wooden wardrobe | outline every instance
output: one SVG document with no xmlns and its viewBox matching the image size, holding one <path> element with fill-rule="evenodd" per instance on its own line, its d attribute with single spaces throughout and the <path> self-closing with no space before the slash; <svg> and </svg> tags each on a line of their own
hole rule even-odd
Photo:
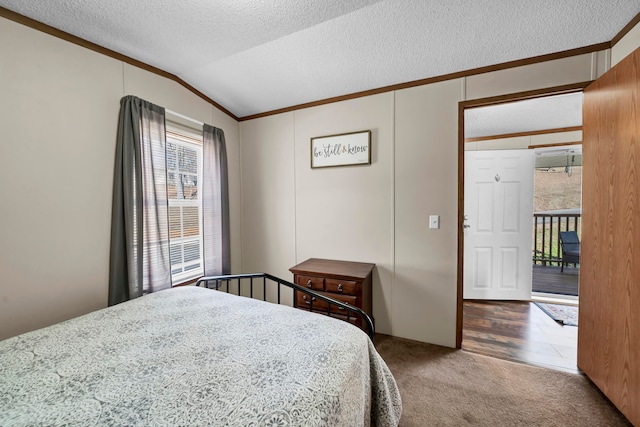
<svg viewBox="0 0 640 427">
<path fill-rule="evenodd" d="M 640 48 L 620 62 L 586 89 L 583 110 L 583 191 L 579 321 L 578 342 L 578 365 L 588 376 L 634 425 L 640 426 Z"/>
</svg>

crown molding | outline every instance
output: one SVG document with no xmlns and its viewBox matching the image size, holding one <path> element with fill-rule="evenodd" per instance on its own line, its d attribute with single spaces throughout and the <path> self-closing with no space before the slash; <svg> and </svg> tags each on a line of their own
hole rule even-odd
<svg viewBox="0 0 640 427">
<path fill-rule="evenodd" d="M 275 110 L 269 111 L 248 116 L 240 117 L 238 121 L 244 121 L 297 110 L 332 103 L 398 90 L 440 82 L 448 80 L 512 68 L 522 66 L 591 53 L 607 49 L 611 46 L 610 41 L 574 49 L 517 60 L 507 62 L 433 77 L 404 83 L 397 84 L 341 96 L 329 98 Z"/>
<path fill-rule="evenodd" d="M 477 137 L 465 138 L 465 143 L 471 142 L 475 142 L 500 139 L 513 138 L 527 136 L 531 136 L 547 134 L 559 133 L 577 131 L 581 131 L 583 126 L 574 126 L 572 127 L 568 127 L 542 130 L 513 133 L 496 135 Z"/>
<path fill-rule="evenodd" d="M 58 29 L 7 9 L 0 6 L 0 16 L 26 26 L 129 64 L 174 81 L 237 121 L 244 121 L 342 101 L 398 90 L 440 82 L 448 80 L 538 63 L 580 55 L 609 49 L 616 44 L 633 28 L 640 22 L 640 14 L 637 15 L 610 41 L 574 49 L 486 66 L 468 70 L 412 81 L 324 99 L 242 117 L 238 117 L 227 109 L 177 76 L 168 72 L 117 52 Z"/>
<path fill-rule="evenodd" d="M 637 15 L 611 40 L 611 47 L 615 46 L 618 42 L 640 22 L 640 13 Z"/>
<path fill-rule="evenodd" d="M 222 106 L 177 76 L 163 70 L 140 61 L 71 34 L 4 8 L 0 6 L 0 16 L 12 21 L 61 39 L 96 52 L 145 70 L 173 81 L 181 85 L 194 94 L 212 105 L 237 121 L 238 117 Z"/>
</svg>

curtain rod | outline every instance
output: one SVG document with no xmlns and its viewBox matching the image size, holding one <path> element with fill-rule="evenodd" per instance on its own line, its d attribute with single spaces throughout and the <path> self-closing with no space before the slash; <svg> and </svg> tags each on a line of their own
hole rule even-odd
<svg viewBox="0 0 640 427">
<path fill-rule="evenodd" d="M 184 115 L 165 108 L 165 112 L 175 116 L 192 122 L 201 126 L 205 125 L 204 124 L 204 122 L 199 121 Z"/>
</svg>

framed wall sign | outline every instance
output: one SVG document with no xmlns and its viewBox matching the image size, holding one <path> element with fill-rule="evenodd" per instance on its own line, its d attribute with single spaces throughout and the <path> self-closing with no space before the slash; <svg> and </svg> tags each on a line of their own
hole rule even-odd
<svg viewBox="0 0 640 427">
<path fill-rule="evenodd" d="M 371 130 L 311 138 L 311 168 L 318 168 L 340 166 L 371 164 Z"/>
</svg>

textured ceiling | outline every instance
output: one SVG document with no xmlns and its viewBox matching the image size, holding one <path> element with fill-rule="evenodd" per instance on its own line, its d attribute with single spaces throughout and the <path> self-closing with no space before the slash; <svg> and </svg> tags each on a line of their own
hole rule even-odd
<svg viewBox="0 0 640 427">
<path fill-rule="evenodd" d="M 578 93 L 569 94 L 538 98 L 465 110 L 465 137 L 470 138 L 500 135 L 524 132 L 582 126 L 582 115 L 583 93 Z"/>
<path fill-rule="evenodd" d="M 366 90 L 610 41 L 640 10 L 640 0 L 394 0 L 384 1 L 362 0 L 135 0 L 0 0 L 0 6 L 62 30 L 174 74 L 240 117 Z"/>
</svg>

